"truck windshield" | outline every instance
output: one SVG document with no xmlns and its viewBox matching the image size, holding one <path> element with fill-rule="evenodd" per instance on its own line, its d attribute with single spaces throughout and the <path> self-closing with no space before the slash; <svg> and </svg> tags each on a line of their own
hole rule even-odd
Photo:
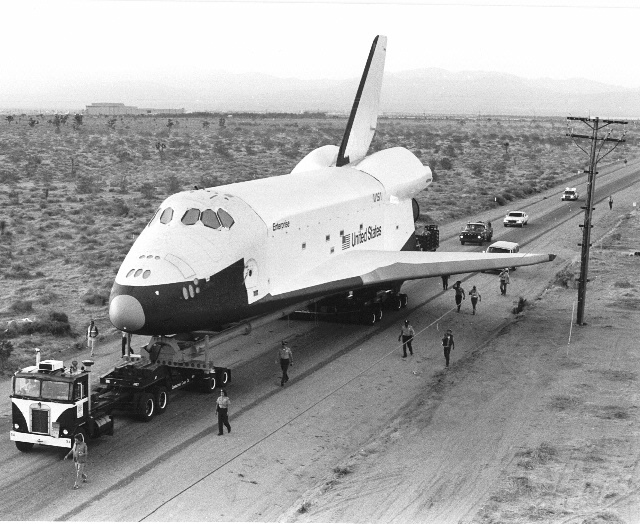
<svg viewBox="0 0 640 524">
<path fill-rule="evenodd" d="M 34 378 L 30 378 L 16 377 L 14 385 L 14 394 L 17 395 L 35 398 L 40 398 L 40 380 Z"/>
<path fill-rule="evenodd" d="M 41 395 L 43 399 L 58 400 L 69 400 L 70 383 L 66 382 L 58 382 L 46 380 L 42 380 L 42 386 Z"/>
<path fill-rule="evenodd" d="M 493 247 L 489 247 L 487 251 L 487 252 L 492 253 L 511 253 L 512 251 L 508 249 L 502 248 Z"/>
</svg>

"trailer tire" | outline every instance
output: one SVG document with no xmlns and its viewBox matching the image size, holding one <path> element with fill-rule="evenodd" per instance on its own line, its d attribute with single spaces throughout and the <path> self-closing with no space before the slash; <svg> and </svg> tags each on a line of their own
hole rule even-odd
<svg viewBox="0 0 640 524">
<path fill-rule="evenodd" d="M 213 394 L 217 387 L 217 382 L 216 375 L 213 373 L 206 377 L 202 381 L 201 386 L 203 391 L 208 394 Z"/>
<path fill-rule="evenodd" d="M 226 386 L 229 382 L 230 377 L 229 372 L 227 369 L 218 370 L 218 374 L 219 382 L 221 386 Z"/>
<path fill-rule="evenodd" d="M 24 442 L 20 442 L 16 441 L 15 444 L 18 450 L 24 453 L 31 451 L 33 449 L 34 445 L 33 443 Z"/>
<path fill-rule="evenodd" d="M 376 321 L 376 315 L 374 310 L 370 310 L 372 311 L 364 311 L 361 316 L 361 322 L 366 325 L 374 325 Z"/>
<path fill-rule="evenodd" d="M 157 413 L 160 414 L 164 413 L 166 411 L 169 402 L 167 389 L 163 386 L 159 386 L 152 390 L 155 400 L 157 408 Z"/>
<path fill-rule="evenodd" d="M 408 304 L 408 295 L 406 294 L 399 294 L 399 296 L 401 303 L 401 308 L 406 308 Z"/>
<path fill-rule="evenodd" d="M 156 400 L 153 394 L 146 392 L 142 392 L 139 397 L 137 406 L 138 410 L 138 416 L 142 422 L 146 422 L 150 421 L 154 417 L 156 413 Z"/>
<path fill-rule="evenodd" d="M 381 307 L 377 307 L 374 311 L 376 318 L 376 322 L 380 322 L 382 320 L 383 312 Z"/>
</svg>

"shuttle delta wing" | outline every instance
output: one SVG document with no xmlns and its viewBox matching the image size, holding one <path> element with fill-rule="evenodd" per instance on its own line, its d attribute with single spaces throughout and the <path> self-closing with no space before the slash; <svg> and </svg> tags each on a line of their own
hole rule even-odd
<svg viewBox="0 0 640 524">
<path fill-rule="evenodd" d="M 358 88 L 342 142 L 339 149 L 336 165 L 338 167 L 361 160 L 366 156 L 376 130 L 380 96 L 383 76 L 387 41 L 386 36 L 379 35 L 374 39 L 366 65 Z"/>
<path fill-rule="evenodd" d="M 503 253 L 429 252 L 402 251 L 396 252 L 360 250 L 340 255 L 306 273 L 300 275 L 288 282 L 286 287 L 274 291 L 274 297 L 281 295 L 291 296 L 338 292 L 350 290 L 365 286 L 447 275 L 523 266 L 552 261 L 556 255 L 552 254 Z"/>
</svg>

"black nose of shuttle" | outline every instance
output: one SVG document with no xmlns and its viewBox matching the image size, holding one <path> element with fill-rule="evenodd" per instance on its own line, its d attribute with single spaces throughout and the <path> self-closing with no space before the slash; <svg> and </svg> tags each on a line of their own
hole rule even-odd
<svg viewBox="0 0 640 524">
<path fill-rule="evenodd" d="M 111 323 L 118 329 L 124 331 L 136 331 L 142 328 L 145 324 L 145 316 L 144 311 L 139 301 L 131 295 L 116 295 L 111 301 L 109 307 L 109 315 Z"/>
</svg>

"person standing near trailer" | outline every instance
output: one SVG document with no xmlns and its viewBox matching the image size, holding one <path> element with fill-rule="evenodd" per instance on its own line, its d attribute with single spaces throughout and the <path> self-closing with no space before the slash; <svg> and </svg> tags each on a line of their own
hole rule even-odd
<svg viewBox="0 0 640 524">
<path fill-rule="evenodd" d="M 452 287 L 455 291 L 455 300 L 457 308 L 457 312 L 459 313 L 460 311 L 461 303 L 463 299 L 466 299 L 466 295 L 464 290 L 461 285 L 461 281 L 456 281 L 456 282 Z"/>
<path fill-rule="evenodd" d="M 79 483 L 82 478 L 82 482 L 88 482 L 88 476 L 84 473 L 88 455 L 88 448 L 81 434 L 76 434 L 74 444 L 72 448 L 64 457 L 64 461 L 72 454 L 76 471 L 76 479 L 73 488 L 75 490 L 80 488 Z"/>
<path fill-rule="evenodd" d="M 87 329 L 87 344 L 90 349 L 90 354 L 92 357 L 94 356 L 95 340 L 98 337 L 99 333 L 98 329 L 93 319 L 92 319 Z"/>
<path fill-rule="evenodd" d="M 500 289 L 501 295 L 502 295 L 506 296 L 507 290 L 507 286 L 510 282 L 509 273 L 509 268 L 505 268 L 500 272 L 499 276 L 500 282 Z"/>
</svg>

